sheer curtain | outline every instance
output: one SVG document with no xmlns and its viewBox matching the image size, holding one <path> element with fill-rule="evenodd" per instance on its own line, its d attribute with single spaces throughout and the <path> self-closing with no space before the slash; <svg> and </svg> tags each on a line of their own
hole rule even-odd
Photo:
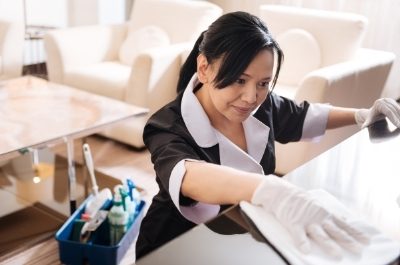
<svg viewBox="0 0 400 265">
<path fill-rule="evenodd" d="M 218 4 L 227 12 L 238 10 L 243 10 L 258 14 L 258 7 L 262 4 L 279 4 L 318 9 L 357 13 L 361 14 L 367 17 L 369 21 L 366 35 L 363 43 L 363 47 L 381 50 L 391 51 L 396 54 L 396 58 L 384 89 L 382 96 L 396 98 L 400 98 L 400 15 L 400 0 L 306 0 L 209 0 Z"/>
</svg>

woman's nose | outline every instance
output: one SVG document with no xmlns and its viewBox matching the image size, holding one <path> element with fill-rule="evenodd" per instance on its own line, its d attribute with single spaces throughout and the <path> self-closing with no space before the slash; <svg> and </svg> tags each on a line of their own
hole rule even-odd
<svg viewBox="0 0 400 265">
<path fill-rule="evenodd" d="M 241 97 L 243 101 L 247 102 L 248 104 L 252 104 L 256 102 L 257 96 L 257 90 L 255 85 L 250 85 L 246 86 L 244 90 L 243 89 L 242 97 Z"/>
</svg>

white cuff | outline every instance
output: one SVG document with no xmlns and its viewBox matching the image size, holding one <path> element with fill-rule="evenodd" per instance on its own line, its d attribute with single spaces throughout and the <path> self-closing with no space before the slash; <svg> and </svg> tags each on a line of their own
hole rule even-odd
<svg viewBox="0 0 400 265">
<path fill-rule="evenodd" d="M 218 215 L 220 209 L 220 205 L 209 204 L 198 202 L 193 206 L 181 206 L 179 203 L 179 199 L 182 182 L 184 176 L 186 172 L 185 161 L 202 162 L 202 161 L 190 159 L 184 159 L 177 163 L 173 169 L 170 176 L 169 185 L 169 192 L 171 197 L 174 204 L 183 216 L 188 220 L 193 222 L 197 224 L 203 223 Z"/>
<path fill-rule="evenodd" d="M 318 142 L 325 132 L 327 124 L 328 118 L 329 113 L 332 107 L 330 105 L 326 104 L 315 103 L 310 105 L 306 115 L 303 127 L 302 135 L 301 140 L 309 140 L 314 142 Z"/>
</svg>

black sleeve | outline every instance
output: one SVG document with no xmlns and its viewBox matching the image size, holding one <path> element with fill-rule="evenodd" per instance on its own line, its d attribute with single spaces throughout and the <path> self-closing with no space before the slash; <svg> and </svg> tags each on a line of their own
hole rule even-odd
<svg viewBox="0 0 400 265">
<path fill-rule="evenodd" d="M 294 141 L 298 141 L 301 139 L 303 128 L 305 118 L 309 107 L 309 103 L 305 101 L 300 104 L 298 104 L 292 100 L 279 96 L 274 93 L 271 93 L 268 98 L 267 102 L 270 106 L 272 117 L 273 128 L 275 136 L 275 140 L 281 143 L 286 143 Z"/>
<path fill-rule="evenodd" d="M 151 158 L 159 182 L 165 190 L 169 192 L 169 182 L 171 173 L 176 164 L 183 159 L 190 159 L 201 160 L 201 159 L 192 146 L 196 146 L 194 140 L 189 134 L 179 113 L 177 113 L 170 109 L 162 109 L 150 118 L 145 127 L 143 136 L 144 142 L 151 154 Z"/>
</svg>

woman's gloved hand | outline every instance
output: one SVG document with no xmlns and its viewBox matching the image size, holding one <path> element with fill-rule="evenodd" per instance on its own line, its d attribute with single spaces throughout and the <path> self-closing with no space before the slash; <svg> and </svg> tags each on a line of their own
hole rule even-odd
<svg viewBox="0 0 400 265">
<path fill-rule="evenodd" d="M 369 237 L 355 227 L 353 227 L 344 220 L 331 214 L 328 210 L 323 207 L 305 191 L 278 177 L 270 175 L 266 177 L 259 185 L 253 194 L 251 204 L 260 205 L 266 210 L 274 214 L 277 219 L 289 232 L 298 248 L 304 253 L 309 253 L 311 250 L 310 240 L 313 240 L 320 246 L 330 255 L 338 258 L 342 257 L 342 248 L 346 249 L 352 252 L 357 253 L 361 252 L 363 244 L 369 243 Z"/>
<path fill-rule="evenodd" d="M 382 98 L 375 101 L 373 105 L 370 109 L 361 109 L 355 112 L 355 117 L 356 123 L 362 128 L 364 128 L 378 120 L 388 117 L 391 122 L 397 127 L 400 128 L 400 105 L 394 99 L 388 98 Z"/>
</svg>

